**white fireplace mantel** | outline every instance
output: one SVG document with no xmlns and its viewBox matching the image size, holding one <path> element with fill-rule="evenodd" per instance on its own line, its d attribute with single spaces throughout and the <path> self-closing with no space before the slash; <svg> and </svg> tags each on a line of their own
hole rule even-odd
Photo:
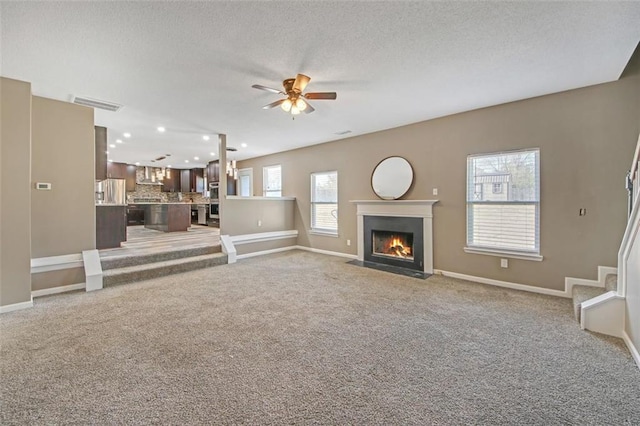
<svg viewBox="0 0 640 426">
<path fill-rule="evenodd" d="M 429 274 L 433 273 L 433 214 L 432 207 L 439 200 L 351 200 L 357 207 L 357 227 L 358 259 L 364 262 L 364 216 L 412 217 L 418 217 L 423 218 L 424 256 L 424 272 Z"/>
</svg>

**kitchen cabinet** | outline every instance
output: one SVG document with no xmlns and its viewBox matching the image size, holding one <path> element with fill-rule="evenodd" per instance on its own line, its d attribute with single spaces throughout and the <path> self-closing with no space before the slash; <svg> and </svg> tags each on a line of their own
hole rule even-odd
<svg viewBox="0 0 640 426">
<path fill-rule="evenodd" d="M 125 163 L 107 162 L 107 178 L 123 179 L 127 179 L 127 164 Z"/>
<path fill-rule="evenodd" d="M 191 192 L 191 170 L 187 169 L 183 169 L 185 170 L 180 170 L 180 172 L 181 186 L 180 184 L 181 190 L 179 190 L 183 193 L 187 193 Z"/>
<path fill-rule="evenodd" d="M 126 206 L 120 206 L 98 205 L 96 208 L 96 249 L 102 249 L 120 247 L 122 241 L 126 241 L 126 227 L 127 217 Z"/>
<path fill-rule="evenodd" d="M 163 185 L 161 191 L 164 192 L 181 192 L 181 170 L 177 169 L 166 169 L 166 175 L 163 181 Z"/>
<path fill-rule="evenodd" d="M 181 170 L 181 177 L 180 175 L 181 183 L 181 192 L 185 193 L 194 192 L 198 192 L 202 193 L 204 190 L 204 169 L 199 168 L 197 169 L 189 169 Z"/>
<path fill-rule="evenodd" d="M 208 163 L 207 168 L 207 181 L 210 182 L 219 182 L 220 178 L 220 169 L 219 160 L 215 160 Z"/>
<path fill-rule="evenodd" d="M 136 189 L 136 178 L 137 166 L 133 165 L 127 165 L 126 168 L 126 191 L 135 191 Z"/>
<path fill-rule="evenodd" d="M 99 126 L 94 126 L 95 142 L 95 180 L 103 180 L 107 178 L 107 163 L 108 165 L 106 150 L 107 152 L 107 128 Z"/>
<path fill-rule="evenodd" d="M 191 170 L 191 177 L 192 181 L 191 184 L 192 192 L 197 192 L 202 193 L 204 190 L 204 169 L 199 168 Z"/>
</svg>

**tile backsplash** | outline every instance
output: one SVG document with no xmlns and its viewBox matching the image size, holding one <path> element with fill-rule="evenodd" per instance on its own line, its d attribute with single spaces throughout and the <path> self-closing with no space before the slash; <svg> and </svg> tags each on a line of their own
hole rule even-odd
<svg viewBox="0 0 640 426">
<path fill-rule="evenodd" d="M 190 202 L 191 200 L 195 203 L 209 203 L 209 198 L 204 197 L 202 193 L 190 193 L 162 192 L 162 185 L 136 184 L 136 191 L 127 191 L 126 195 L 128 203 L 132 203 L 135 198 L 152 198 L 159 199 L 163 202 Z M 144 180 L 144 167 L 138 167 L 136 173 L 137 182 Z"/>
</svg>

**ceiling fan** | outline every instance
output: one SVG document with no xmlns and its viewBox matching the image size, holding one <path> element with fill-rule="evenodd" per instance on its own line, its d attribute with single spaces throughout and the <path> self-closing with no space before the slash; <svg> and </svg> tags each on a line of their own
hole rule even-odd
<svg viewBox="0 0 640 426">
<path fill-rule="evenodd" d="M 301 112 L 308 114 L 316 110 L 309 104 L 308 100 L 335 100 L 337 96 L 336 92 L 319 92 L 303 93 L 311 78 L 302 74 L 297 74 L 296 78 L 285 79 L 283 82 L 284 91 L 256 84 L 251 86 L 257 89 L 280 94 L 287 96 L 286 98 L 276 101 L 264 106 L 263 109 L 270 109 L 279 106 L 285 111 L 289 112 L 293 115 L 297 115 Z"/>
</svg>

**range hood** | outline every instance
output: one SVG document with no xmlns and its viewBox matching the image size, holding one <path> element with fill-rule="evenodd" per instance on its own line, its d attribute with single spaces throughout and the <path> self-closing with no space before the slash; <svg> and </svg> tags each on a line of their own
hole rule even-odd
<svg viewBox="0 0 640 426">
<path fill-rule="evenodd" d="M 163 185 L 163 182 L 157 179 L 156 174 L 157 173 L 155 169 L 147 166 L 145 166 L 144 169 L 144 179 L 140 181 L 135 182 L 140 185 Z"/>
</svg>

